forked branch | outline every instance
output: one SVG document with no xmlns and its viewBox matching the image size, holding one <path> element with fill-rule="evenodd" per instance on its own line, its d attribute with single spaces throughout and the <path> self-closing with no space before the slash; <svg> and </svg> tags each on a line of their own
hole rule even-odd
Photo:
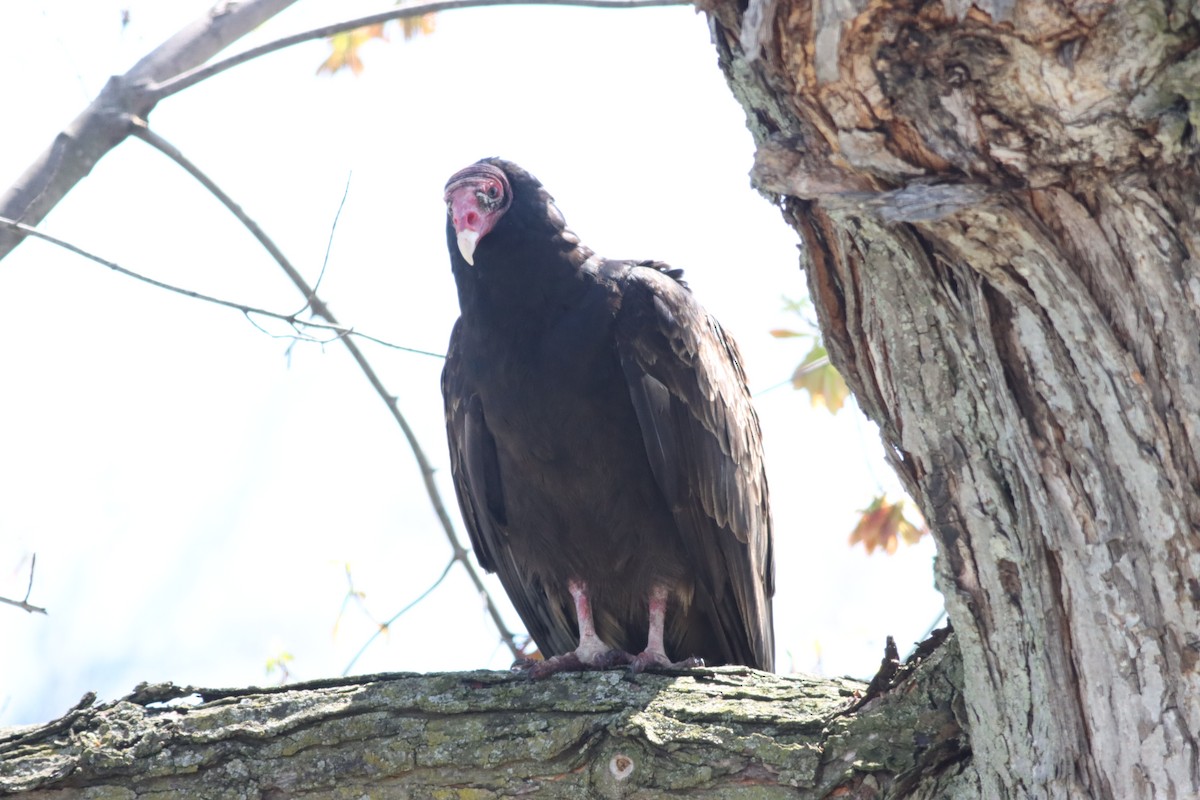
<svg viewBox="0 0 1200 800">
<path fill-rule="evenodd" d="M 28 602 L 32 591 L 34 577 L 36 566 L 36 552 L 31 558 L 30 562 L 29 575 L 27 590 L 23 599 L 19 601 L 9 598 L 0 596 L 0 603 L 11 605 L 31 613 L 48 614 L 47 610 L 43 607 L 37 606 Z"/>
</svg>

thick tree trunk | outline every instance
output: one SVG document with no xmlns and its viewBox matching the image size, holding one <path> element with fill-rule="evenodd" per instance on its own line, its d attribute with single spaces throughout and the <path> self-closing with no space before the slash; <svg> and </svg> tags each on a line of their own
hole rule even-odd
<svg viewBox="0 0 1200 800">
<path fill-rule="evenodd" d="M 628 675 L 622 671 L 565 675 L 537 683 L 499 672 L 374 676 L 268 689 L 220 691 L 145 686 L 121 701 L 93 707 L 89 698 L 58 721 L 28 729 L 0 732 L 0 796 L 21 792 L 26 798 L 162 797 L 233 798 L 492 798 L 530 795 L 549 798 L 624 797 L 773 798 L 880 797 L 894 787 L 925 786 L 927 797 L 940 797 L 964 780 L 961 767 L 968 755 L 955 714 L 959 663 L 953 646 L 937 649 L 893 691 L 864 705 L 857 699 L 866 687 L 854 681 L 779 677 L 741 668 L 694 670 L 680 676 Z"/>
<path fill-rule="evenodd" d="M 758 141 L 754 183 L 776 200 L 803 240 L 805 269 L 831 353 L 867 413 L 880 425 L 890 460 L 926 513 L 939 543 L 939 581 L 961 640 L 970 733 L 981 797 L 1183 798 L 1200 796 L 1197 741 L 1200 719 L 1200 183 L 1196 168 L 1200 117 L 1200 9 L 1170 2 L 751 0 L 747 10 L 723 0 L 709 9 L 721 61 Z"/>
</svg>

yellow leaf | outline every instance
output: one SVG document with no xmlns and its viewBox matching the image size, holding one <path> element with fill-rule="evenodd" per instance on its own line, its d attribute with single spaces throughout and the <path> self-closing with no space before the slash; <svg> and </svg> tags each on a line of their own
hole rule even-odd
<svg viewBox="0 0 1200 800">
<path fill-rule="evenodd" d="M 908 545 L 914 544 L 929 531 L 923 520 L 919 527 L 908 520 L 904 514 L 905 501 L 889 503 L 884 495 L 878 495 L 862 513 L 862 516 L 849 537 L 849 544 L 852 546 L 861 542 L 869 555 L 877 548 L 881 548 L 890 555 L 897 550 L 900 538 Z"/>
<path fill-rule="evenodd" d="M 830 362 L 825 348 L 818 342 L 797 368 L 791 378 L 794 389 L 808 391 L 814 407 L 820 405 L 824 407 L 832 414 L 838 413 L 850 393 L 841 375 Z"/>
<path fill-rule="evenodd" d="M 435 16 L 432 12 L 416 18 L 406 18 L 401 20 L 405 40 L 410 40 L 416 36 L 421 35 L 428 35 L 433 33 L 435 29 Z"/>
<path fill-rule="evenodd" d="M 381 23 L 333 35 L 327 39 L 331 48 L 331 55 L 318 67 L 317 74 L 325 72 L 331 75 L 348 68 L 356 75 L 360 74 L 364 67 L 359 54 L 359 50 L 363 44 L 374 39 L 387 40 L 383 24 Z"/>
</svg>

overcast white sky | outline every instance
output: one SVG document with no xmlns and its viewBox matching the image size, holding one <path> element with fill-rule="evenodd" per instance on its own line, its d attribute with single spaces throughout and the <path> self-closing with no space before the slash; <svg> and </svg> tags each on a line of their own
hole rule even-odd
<svg viewBox="0 0 1200 800">
<path fill-rule="evenodd" d="M 210 685 L 264 684 L 267 659 L 290 651 L 296 679 L 339 674 L 373 630 L 370 620 L 351 610 L 336 628 L 348 563 L 372 613 L 385 619 L 432 584 L 451 556 L 405 442 L 382 404 L 339 345 L 293 344 L 258 331 L 237 313 L 168 294 L 32 240 L 0 265 L 0 596 L 24 595 L 27 555 L 39 555 L 31 602 L 50 608 L 48 617 L 0 607 L 0 725 L 43 721 L 61 714 L 88 689 L 112 699 L 144 680 Z M 756 391 L 786 380 L 806 346 L 767 335 L 773 327 L 795 327 L 781 300 L 804 295 L 794 234 L 747 180 L 754 148 L 720 72 L 704 19 L 686 7 L 623 12 L 524 7 L 443 13 L 433 37 L 368 46 L 364 76 L 314 77 L 325 45 L 302 46 L 247 64 L 162 103 L 149 121 L 239 201 L 310 280 L 316 278 L 347 177 L 351 186 L 320 292 L 344 322 L 392 342 L 442 352 L 458 308 L 444 245 L 442 187 L 449 174 L 486 154 L 512 158 L 543 179 L 576 232 L 602 255 L 661 259 L 684 268 L 695 293 L 739 340 Z M 760 396 L 775 519 L 778 584 L 776 619 L 779 669 L 868 676 L 877 667 L 887 633 L 904 647 L 928 628 L 942 604 L 932 586 L 930 542 L 872 558 L 845 545 L 859 508 L 881 488 L 899 494 L 873 429 L 852 406 L 836 418 L 810 408 L 806 397 L 781 387 Z M 299 308 L 299 297 L 273 262 L 217 203 L 170 162 L 133 139 L 105 158 L 41 227 L 133 270 L 215 295 L 286 312 Z M 0 73 L 8 75 L 0 184 L 6 188 L 104 84 L 209 6 L 207 2 L 77 2 L 7 4 L 0 20 Z M 363 656 L 355 672 L 504 668 L 510 662 L 466 577 L 459 568 Z M 457 521 L 444 441 L 438 360 L 364 344 L 439 471 L 439 483 Z M 263 26 L 254 42 L 388 7 L 386 3 L 308 1 Z M 513 627 L 521 625 L 492 579 Z"/>
</svg>

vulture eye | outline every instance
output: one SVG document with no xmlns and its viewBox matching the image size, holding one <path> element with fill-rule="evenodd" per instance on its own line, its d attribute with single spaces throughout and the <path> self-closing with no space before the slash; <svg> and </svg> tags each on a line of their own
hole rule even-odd
<svg viewBox="0 0 1200 800">
<path fill-rule="evenodd" d="M 488 197 L 492 199 L 496 199 L 499 193 L 499 191 L 496 185 L 492 183 L 487 189 L 487 193 Z"/>
</svg>

